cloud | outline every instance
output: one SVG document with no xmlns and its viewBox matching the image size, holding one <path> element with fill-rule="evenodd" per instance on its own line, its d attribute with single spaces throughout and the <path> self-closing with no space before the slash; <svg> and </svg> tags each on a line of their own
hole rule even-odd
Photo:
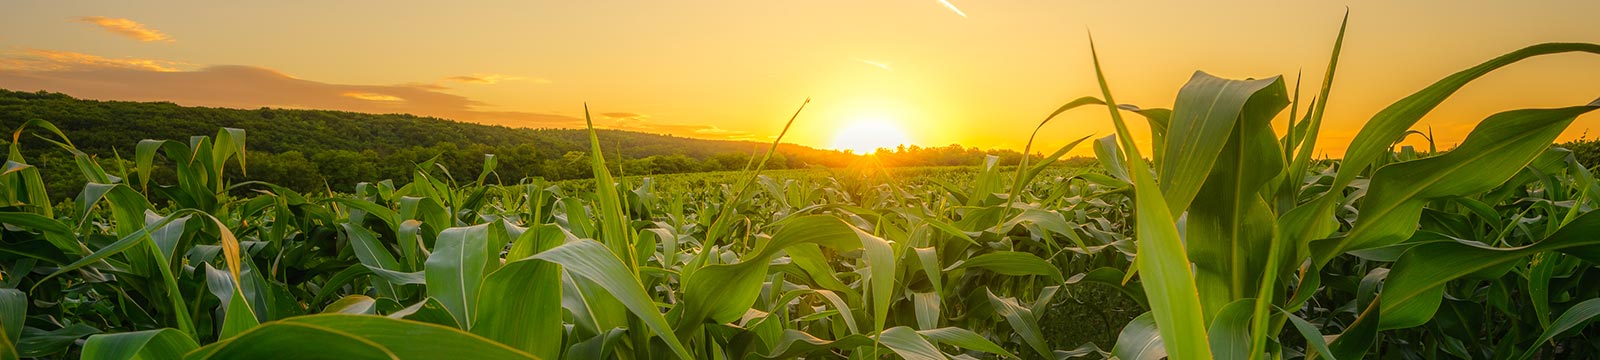
<svg viewBox="0 0 1600 360">
<path fill-rule="evenodd" d="M 606 112 L 598 114 L 603 118 L 615 121 L 609 124 L 597 124 L 597 126 L 606 125 L 605 127 L 614 129 L 661 133 L 692 137 L 731 140 L 750 140 L 755 138 L 753 134 L 740 131 L 732 131 L 708 125 L 678 124 L 668 124 L 651 121 L 651 115 L 632 112 Z"/>
<path fill-rule="evenodd" d="M 66 51 L 60 51 L 36 49 L 25 49 L 22 53 L 0 58 L 0 68 L 27 71 L 51 71 L 68 70 L 76 68 L 103 68 L 128 69 L 161 72 L 175 72 L 190 64 L 180 62 L 150 59 L 126 58 L 117 59 L 88 54 Z"/>
<path fill-rule="evenodd" d="M 867 65 L 872 66 L 888 71 L 893 71 L 893 68 L 889 64 L 881 62 L 863 59 L 854 59 L 857 61 Z"/>
<path fill-rule="evenodd" d="M 756 137 L 752 134 L 740 131 L 732 131 L 712 126 L 700 126 L 691 132 L 703 136 L 720 137 L 735 140 L 751 140 Z M 776 137 L 774 134 L 765 138 L 772 139 Z"/>
<path fill-rule="evenodd" d="M 148 28 L 144 25 L 129 19 L 121 18 L 114 18 L 99 16 L 85 16 L 71 19 L 71 21 L 81 22 L 96 25 L 104 30 L 140 41 L 145 42 L 172 42 L 173 40 L 165 34 L 159 31 Z"/>
<path fill-rule="evenodd" d="M 483 124 L 533 128 L 578 128 L 584 126 L 584 119 L 566 115 L 533 112 L 481 110 L 489 104 L 459 95 L 443 92 L 443 87 L 430 84 L 367 85 L 329 83 L 297 78 L 272 69 L 251 66 L 221 65 L 198 68 L 175 62 L 143 59 L 112 59 L 86 54 L 45 50 L 29 50 L 20 54 L 0 55 L 0 87 L 20 91 L 53 91 L 89 99 L 139 101 L 167 101 L 188 106 L 243 108 L 274 107 L 335 110 L 370 113 L 407 113 Z M 702 125 L 669 124 L 646 120 L 649 116 L 634 112 L 608 112 L 600 114 L 609 118 L 630 120 L 597 125 L 608 128 L 714 139 L 748 139 L 749 134 Z"/>
<path fill-rule="evenodd" d="M 389 102 L 404 101 L 404 99 L 399 97 L 379 93 L 361 92 L 347 92 L 340 95 L 347 97 L 363 100 L 374 101 L 382 101 Z"/>
<path fill-rule="evenodd" d="M 703 138 L 708 138 L 734 140 L 753 140 L 757 138 L 754 134 L 742 131 L 734 131 L 708 125 L 675 125 L 655 124 L 650 127 L 668 133 Z"/>
<path fill-rule="evenodd" d="M 966 18 L 967 16 L 963 11 L 958 8 L 953 4 L 947 0 L 938 0 L 939 4 L 940 3 L 950 10 L 954 12 L 961 17 Z"/>
<path fill-rule="evenodd" d="M 607 112 L 601 114 L 604 118 L 616 120 L 641 121 L 649 117 L 646 115 L 628 112 Z"/>
<path fill-rule="evenodd" d="M 548 84 L 552 82 L 550 80 L 538 78 L 529 78 L 525 77 L 500 74 L 491 74 L 476 73 L 469 75 L 463 75 L 447 77 L 442 80 L 474 84 L 494 84 L 505 81 L 514 81 L 525 80 L 537 84 Z"/>
</svg>

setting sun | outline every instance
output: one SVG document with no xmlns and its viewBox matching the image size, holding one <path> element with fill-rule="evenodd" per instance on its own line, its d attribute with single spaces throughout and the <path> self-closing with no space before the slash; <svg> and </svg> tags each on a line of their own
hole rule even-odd
<svg viewBox="0 0 1600 360">
<path fill-rule="evenodd" d="M 877 148 L 894 148 L 899 145 L 910 144 L 910 138 L 901 128 L 891 121 L 879 119 L 866 119 L 852 122 L 839 129 L 832 146 L 834 149 L 852 151 L 858 154 L 866 154 L 874 152 Z"/>
</svg>

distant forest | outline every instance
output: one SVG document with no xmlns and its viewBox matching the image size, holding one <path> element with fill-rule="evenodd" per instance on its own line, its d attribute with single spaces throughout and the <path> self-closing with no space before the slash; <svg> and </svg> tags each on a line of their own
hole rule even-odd
<svg viewBox="0 0 1600 360">
<path fill-rule="evenodd" d="M 512 184 L 528 178 L 559 180 L 592 177 L 587 161 L 589 146 L 586 129 L 533 129 L 475 124 L 406 114 L 371 114 L 336 111 L 263 108 L 253 110 L 181 106 L 168 102 L 89 101 L 51 92 L 19 92 L 0 89 L 0 126 L 10 132 L 29 119 L 43 119 L 57 125 L 79 149 L 96 156 L 107 169 L 117 169 L 115 158 L 131 162 L 136 144 L 143 139 L 183 140 L 193 136 L 213 136 L 223 126 L 246 130 L 248 179 L 273 183 L 301 191 L 351 191 L 356 183 L 409 178 L 416 163 L 438 156 L 440 163 L 457 176 L 473 177 L 482 169 L 484 154 L 494 154 L 498 161 L 493 181 Z M 738 170 L 766 151 L 770 143 L 700 139 L 615 130 L 597 130 L 612 171 L 632 175 Z M 1012 150 L 984 150 L 953 145 L 942 147 L 907 147 L 880 150 L 874 154 L 884 166 L 933 166 L 978 165 L 989 155 L 1000 156 L 1002 164 L 1015 164 L 1022 154 Z M 84 185 L 70 154 L 29 131 L 20 138 L 21 149 L 28 162 L 42 169 L 52 197 L 59 199 L 74 196 Z M 843 167 L 861 159 L 862 155 L 782 143 L 767 168 Z M 228 176 L 243 178 L 233 165 Z"/>
</svg>

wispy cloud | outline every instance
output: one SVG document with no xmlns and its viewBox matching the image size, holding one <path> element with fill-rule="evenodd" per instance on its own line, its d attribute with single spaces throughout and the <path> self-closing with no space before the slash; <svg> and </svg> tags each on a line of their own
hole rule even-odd
<svg viewBox="0 0 1600 360">
<path fill-rule="evenodd" d="M 144 59 L 114 59 L 80 53 L 34 49 L 12 54 L 0 54 L 0 87 L 22 91 L 48 90 L 90 99 L 138 101 L 170 101 L 181 105 L 238 108 L 274 107 L 335 110 L 371 113 L 407 113 L 483 124 L 533 128 L 575 128 L 583 126 L 583 119 L 567 115 L 534 112 L 485 110 L 490 105 L 474 99 L 444 92 L 446 88 L 433 84 L 366 85 L 329 83 L 297 78 L 272 69 L 251 66 L 225 65 L 198 68 L 184 63 Z M 751 134 L 702 125 L 661 122 L 640 112 L 615 111 L 600 114 L 617 121 L 597 125 L 608 128 L 716 139 L 749 139 Z"/>
<path fill-rule="evenodd" d="M 98 16 L 85 16 L 71 19 L 74 21 L 96 25 L 107 31 L 143 42 L 169 42 L 175 41 L 162 32 L 146 27 L 145 25 L 129 19 Z"/>
<path fill-rule="evenodd" d="M 732 131 L 713 126 L 703 126 L 691 132 L 695 134 L 704 137 L 711 137 L 724 138 L 732 140 L 755 140 L 757 137 L 747 132 L 739 131 Z M 770 135 L 764 138 L 769 140 L 776 138 L 776 136 Z"/>
<path fill-rule="evenodd" d="M 748 132 L 723 129 L 715 126 L 705 125 L 659 124 L 640 124 L 636 125 L 624 124 L 613 128 L 625 130 L 656 132 L 693 137 L 732 140 L 753 140 L 758 137 Z"/>
<path fill-rule="evenodd" d="M 964 18 L 969 17 L 965 13 L 949 1 L 947 0 L 938 0 L 938 2 L 950 10 L 954 12 L 958 15 Z"/>
<path fill-rule="evenodd" d="M 463 75 L 447 77 L 443 80 L 474 84 L 494 84 L 505 81 L 526 81 L 538 84 L 548 84 L 552 82 L 548 80 L 540 78 L 532 78 L 500 74 L 493 74 L 476 73 L 469 75 Z"/>
<path fill-rule="evenodd" d="M 27 49 L 20 52 L 0 59 L 0 68 L 27 71 L 54 71 L 77 70 L 89 68 L 105 68 L 128 69 L 162 72 L 174 72 L 190 65 L 182 62 L 152 59 L 128 58 L 110 58 L 77 52 L 34 49 Z"/>
<path fill-rule="evenodd" d="M 395 96 L 377 93 L 351 91 L 353 92 L 346 92 L 341 94 L 341 96 L 363 100 L 373 101 L 396 102 L 406 100 Z"/>
<path fill-rule="evenodd" d="M 607 112 L 601 114 L 604 118 L 615 120 L 620 120 L 639 121 L 648 118 L 648 116 L 642 114 L 627 112 Z"/>
<path fill-rule="evenodd" d="M 603 126 L 614 129 L 661 133 L 702 138 L 733 140 L 751 140 L 755 138 L 752 134 L 740 131 L 732 131 L 708 125 L 680 124 L 662 123 L 654 121 L 650 115 L 633 112 L 606 112 L 598 115 L 606 119 L 614 121 Z"/>
<path fill-rule="evenodd" d="M 872 66 L 888 71 L 893 71 L 893 68 L 889 64 L 881 62 L 863 59 L 854 59 L 857 61 L 867 65 Z"/>
</svg>

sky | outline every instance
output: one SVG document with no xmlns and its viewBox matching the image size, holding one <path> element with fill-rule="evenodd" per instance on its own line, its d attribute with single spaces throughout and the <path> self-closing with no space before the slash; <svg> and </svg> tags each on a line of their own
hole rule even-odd
<svg viewBox="0 0 1600 360">
<path fill-rule="evenodd" d="M 890 0 L 868 1 L 469 1 L 273 1 L 269 2 L 13 0 L 0 4 L 0 89 L 54 91 L 89 99 L 175 102 L 184 105 L 246 108 L 275 107 L 414 114 L 513 127 L 581 127 L 586 102 L 597 126 L 701 138 L 770 141 L 805 99 L 812 99 L 783 141 L 821 148 L 849 147 L 864 142 L 1021 149 L 1036 124 L 1063 102 L 1098 93 L 1088 45 L 1091 30 L 1116 99 L 1143 107 L 1171 107 L 1176 92 L 1196 70 L 1228 78 L 1263 78 L 1282 75 L 1291 88 L 1298 78 L 1307 101 L 1320 83 L 1342 15 L 1349 9 L 1349 27 L 1318 150 L 1337 157 L 1362 124 L 1381 108 L 1449 74 L 1510 51 L 1541 42 L 1600 42 L 1600 1 L 1203 1 Z M 1534 58 L 1495 72 L 1471 84 L 1416 125 L 1433 131 L 1441 149 L 1457 145 L 1480 119 L 1510 109 L 1583 105 L 1600 97 L 1600 55 L 1566 54 Z M 1103 108 L 1071 111 L 1042 130 L 1037 146 L 1046 152 L 1077 138 L 1114 132 Z M 1574 139 L 1600 128 L 1600 115 L 1581 117 L 1561 138 Z M 1135 125 L 1135 138 L 1148 133 Z"/>
</svg>

